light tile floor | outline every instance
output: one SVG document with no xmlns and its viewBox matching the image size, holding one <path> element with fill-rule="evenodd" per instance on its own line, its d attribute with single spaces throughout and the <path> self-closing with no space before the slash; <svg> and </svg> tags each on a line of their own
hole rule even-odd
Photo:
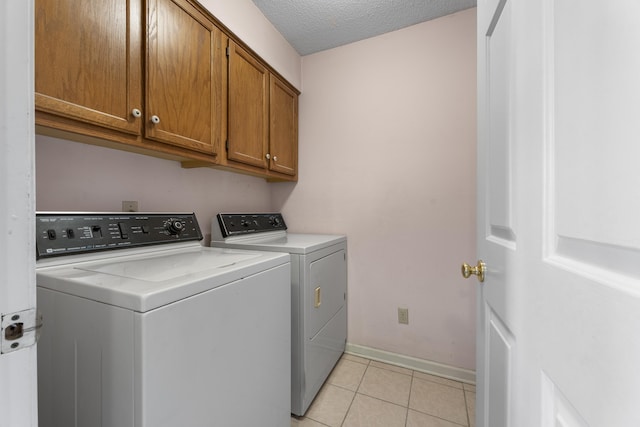
<svg viewBox="0 0 640 427">
<path fill-rule="evenodd" d="M 303 418 L 291 417 L 291 427 L 457 427 L 464 426 L 475 427 L 475 386 L 351 355 L 344 354 Z"/>
</svg>

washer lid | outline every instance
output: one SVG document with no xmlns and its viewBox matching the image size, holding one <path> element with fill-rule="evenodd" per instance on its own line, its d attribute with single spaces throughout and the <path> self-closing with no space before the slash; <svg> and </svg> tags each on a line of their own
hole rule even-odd
<svg viewBox="0 0 640 427">
<path fill-rule="evenodd" d="M 288 254 L 242 251 L 230 249 L 208 248 L 199 246 L 196 248 L 178 249 L 84 262 L 37 268 L 37 285 L 42 288 L 46 288 L 140 312 L 145 312 L 226 284 L 289 262 Z"/>
<path fill-rule="evenodd" d="M 178 252 L 176 254 L 143 259 L 97 264 L 92 264 L 85 266 L 76 266 L 75 269 L 88 272 L 99 273 L 120 277 L 126 279 L 133 279 L 148 282 L 162 282 L 170 280 L 175 280 L 201 272 L 216 272 L 222 268 L 231 267 L 238 263 L 261 257 L 259 253 L 230 251 L 211 256 L 211 252 L 187 253 Z"/>
<path fill-rule="evenodd" d="M 287 233 L 275 232 L 262 235 L 229 237 L 223 240 L 213 241 L 211 246 L 276 252 L 286 252 L 292 254 L 307 254 L 340 243 L 346 242 L 346 236 L 342 235 L 309 234 Z"/>
</svg>

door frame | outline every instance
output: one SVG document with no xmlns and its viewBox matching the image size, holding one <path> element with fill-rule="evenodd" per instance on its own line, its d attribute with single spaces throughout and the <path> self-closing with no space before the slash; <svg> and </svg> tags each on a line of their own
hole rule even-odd
<svg viewBox="0 0 640 427">
<path fill-rule="evenodd" d="M 0 221 L 3 225 L 3 235 L 0 241 L 0 314 L 8 314 L 35 308 L 36 302 L 35 261 L 35 143 L 34 108 L 34 0 L 10 0 L 0 3 L 0 59 L 2 63 L 0 70 L 0 203 Z M 23 426 L 37 426 L 37 358 L 36 345 L 0 354 L 0 427 Z"/>
</svg>

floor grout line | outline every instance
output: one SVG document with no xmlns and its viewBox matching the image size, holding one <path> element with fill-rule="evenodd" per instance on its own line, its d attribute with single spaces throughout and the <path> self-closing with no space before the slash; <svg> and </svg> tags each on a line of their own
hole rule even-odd
<svg viewBox="0 0 640 427">
<path fill-rule="evenodd" d="M 411 398 L 411 394 L 413 390 L 413 382 L 415 373 L 416 372 L 412 370 L 411 380 L 410 383 L 409 396 L 407 404 L 405 419 L 405 427 L 407 427 L 407 426 L 409 419 L 409 413 Z"/>
</svg>

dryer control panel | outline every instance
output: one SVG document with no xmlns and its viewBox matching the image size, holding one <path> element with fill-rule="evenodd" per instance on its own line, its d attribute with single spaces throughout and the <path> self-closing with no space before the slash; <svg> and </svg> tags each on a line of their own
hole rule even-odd
<svg viewBox="0 0 640 427">
<path fill-rule="evenodd" d="M 217 215 L 217 217 L 222 236 L 225 238 L 230 236 L 247 234 L 281 230 L 287 230 L 282 214 L 278 213 L 237 214 L 221 213 Z"/>
<path fill-rule="evenodd" d="M 37 259 L 48 257 L 152 245 L 174 243 L 182 241 L 201 240 L 203 237 L 194 213 L 62 213 L 36 212 Z"/>
</svg>

